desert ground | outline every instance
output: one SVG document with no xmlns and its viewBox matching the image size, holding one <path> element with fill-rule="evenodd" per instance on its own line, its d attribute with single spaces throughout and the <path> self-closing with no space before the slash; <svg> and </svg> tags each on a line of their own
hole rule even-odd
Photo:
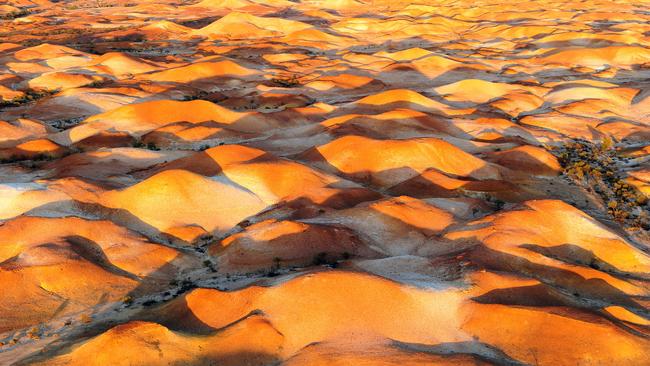
<svg viewBox="0 0 650 366">
<path fill-rule="evenodd" d="M 242 365 L 487 365 L 530 366 L 650 365 L 650 3 L 646 0 L 193 0 L 0 0 L 0 365 Z"/>
</svg>

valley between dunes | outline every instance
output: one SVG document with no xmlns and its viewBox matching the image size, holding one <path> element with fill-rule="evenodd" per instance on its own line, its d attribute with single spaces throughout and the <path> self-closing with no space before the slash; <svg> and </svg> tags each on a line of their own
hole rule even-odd
<svg viewBox="0 0 650 366">
<path fill-rule="evenodd" d="M 393 0 L 0 0 L 0 365 L 235 365 L 485 365 L 530 366 L 650 365 L 650 2 L 643 0 L 411 1 Z"/>
</svg>

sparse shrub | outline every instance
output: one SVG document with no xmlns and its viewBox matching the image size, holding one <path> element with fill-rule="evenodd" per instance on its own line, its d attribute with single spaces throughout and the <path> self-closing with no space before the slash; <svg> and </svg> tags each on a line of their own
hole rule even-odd
<svg viewBox="0 0 650 366">
<path fill-rule="evenodd" d="M 24 91 L 24 95 L 13 99 L 8 101 L 0 101 L 0 110 L 4 108 L 20 106 L 54 94 L 58 92 L 58 90 L 37 90 L 29 89 Z"/>
<path fill-rule="evenodd" d="M 271 268 L 266 274 L 267 277 L 274 277 L 279 275 L 279 271 L 281 267 L 281 261 L 282 261 L 280 257 L 274 257 L 273 260 L 273 264 Z"/>
<path fill-rule="evenodd" d="M 30 14 L 29 10 L 25 9 L 21 9 L 21 10 L 16 11 L 5 14 L 0 15 L 0 20 L 11 20 L 29 15 Z"/>
<path fill-rule="evenodd" d="M 43 153 L 41 153 L 34 156 L 32 160 L 37 161 L 43 161 L 52 160 L 53 158 L 53 156 Z"/>
<path fill-rule="evenodd" d="M 103 86 L 104 84 L 105 86 L 105 81 L 101 80 L 96 80 L 92 82 L 91 83 L 86 85 L 86 87 L 93 88 L 98 88 Z"/>
<path fill-rule="evenodd" d="M 211 272 L 216 272 L 217 270 L 214 264 L 211 260 L 207 259 L 206 258 L 203 262 L 204 266 L 208 268 Z"/>
<path fill-rule="evenodd" d="M 29 329 L 26 334 L 27 337 L 34 340 L 40 339 L 40 330 L 38 327 L 34 327 L 30 329 Z"/>
<path fill-rule="evenodd" d="M 301 84 L 297 76 L 295 74 L 288 77 L 286 77 L 272 78 L 270 81 L 273 86 L 277 86 L 287 88 L 293 88 L 301 85 Z"/>
<path fill-rule="evenodd" d="M 650 226 L 647 213 L 647 206 L 648 198 L 634 186 L 626 182 L 615 164 L 620 158 L 614 142 L 610 137 L 605 137 L 600 144 L 579 140 L 565 144 L 563 147 L 551 150 L 558 158 L 564 169 L 564 174 L 578 184 L 598 194 L 604 202 L 608 214 L 617 221 L 630 227 L 643 228 Z"/>
<path fill-rule="evenodd" d="M 60 119 L 49 121 L 48 123 L 52 126 L 59 129 L 67 129 L 74 126 L 78 125 L 82 120 L 83 122 L 84 117 L 74 117 L 72 118 Z"/>
<path fill-rule="evenodd" d="M 329 254 L 325 252 L 321 252 L 317 254 L 316 254 L 313 259 L 312 261 L 312 265 L 321 266 L 319 265 L 324 265 L 329 266 L 335 268 L 338 264 L 337 260 L 336 260 L 335 256 L 327 255 Z"/>
<path fill-rule="evenodd" d="M 151 299 L 146 301 L 145 301 L 141 304 L 145 307 L 148 307 L 153 305 L 157 303 L 158 301 Z"/>
<path fill-rule="evenodd" d="M 502 210 L 505 205 L 505 201 L 499 199 L 495 199 L 494 201 L 494 205 L 497 210 Z"/>
<path fill-rule="evenodd" d="M 204 242 L 204 243 L 208 243 L 214 239 L 214 235 L 210 234 L 205 234 L 200 237 L 200 240 Z"/>
<path fill-rule="evenodd" d="M 327 263 L 326 261 L 327 253 L 323 252 L 319 252 L 321 253 L 316 254 L 313 259 L 312 262 L 313 265 L 322 265 Z"/>
<path fill-rule="evenodd" d="M 21 159 L 19 157 L 15 155 L 11 155 L 10 157 L 6 158 L 1 158 L 0 160 L 0 164 L 8 163 L 12 163 L 17 161 Z"/>
<path fill-rule="evenodd" d="M 29 39 L 20 43 L 26 47 L 30 47 L 37 46 L 43 43 L 44 42 L 40 39 L 32 38 L 34 39 Z"/>
<path fill-rule="evenodd" d="M 184 95 L 182 98 L 183 101 L 205 100 L 217 103 L 226 99 L 227 99 L 223 94 L 216 92 L 209 92 L 201 90 L 190 94 Z"/>
<path fill-rule="evenodd" d="M 154 144 L 156 143 L 150 142 L 145 144 L 144 142 L 140 141 L 136 141 L 133 145 L 133 147 L 138 148 L 144 148 L 155 151 L 159 151 L 161 149 Z"/>
<path fill-rule="evenodd" d="M 127 295 L 128 296 L 124 296 L 121 300 L 121 302 L 128 306 L 130 306 L 133 302 L 133 298 L 131 296 Z"/>
</svg>

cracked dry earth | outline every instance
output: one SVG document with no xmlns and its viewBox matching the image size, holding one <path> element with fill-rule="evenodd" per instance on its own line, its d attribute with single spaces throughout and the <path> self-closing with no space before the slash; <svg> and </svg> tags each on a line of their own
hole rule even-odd
<svg viewBox="0 0 650 366">
<path fill-rule="evenodd" d="M 520 1 L 258 0 L 150 1 L 1 0 L 0 9 L 0 365 L 650 365 L 650 251 L 648 207 L 650 175 L 650 1 Z"/>
</svg>

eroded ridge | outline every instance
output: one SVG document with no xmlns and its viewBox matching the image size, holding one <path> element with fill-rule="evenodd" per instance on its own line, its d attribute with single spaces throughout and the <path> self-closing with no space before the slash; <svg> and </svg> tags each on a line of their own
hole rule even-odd
<svg viewBox="0 0 650 366">
<path fill-rule="evenodd" d="M 218 0 L 188 1 L 177 0 L 0 0 L 0 365 L 632 365 L 650 365 L 650 91 L 650 1 L 558 1 Z"/>
</svg>

